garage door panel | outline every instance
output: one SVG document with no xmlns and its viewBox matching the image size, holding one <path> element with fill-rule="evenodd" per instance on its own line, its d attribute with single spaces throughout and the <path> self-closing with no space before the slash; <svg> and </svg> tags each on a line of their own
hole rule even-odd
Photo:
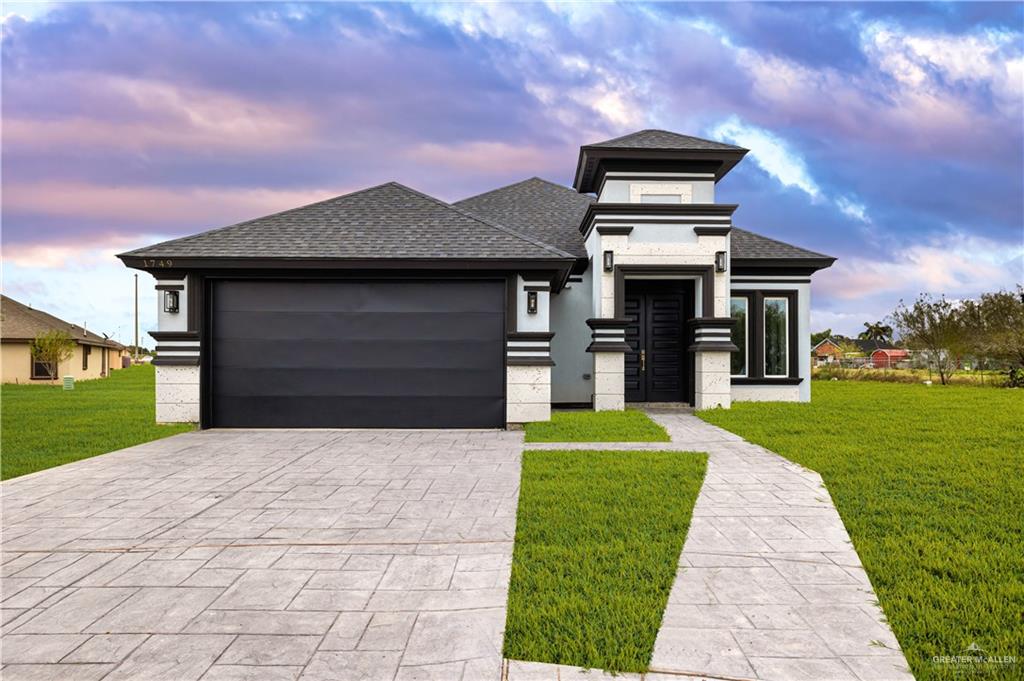
<svg viewBox="0 0 1024 681">
<path fill-rule="evenodd" d="M 495 312 L 491 291 L 474 285 L 481 283 L 454 280 L 388 281 L 347 281 L 343 282 L 305 281 L 253 281 L 231 281 L 229 286 L 218 289 L 218 309 L 225 311 L 270 312 L 354 312 L 371 311 L 394 312 Z"/>
<path fill-rule="evenodd" d="M 261 424 L 235 427 L 289 428 L 320 428 L 341 418 L 347 424 L 335 427 L 383 428 L 395 428 L 394 414 L 402 414 L 401 428 L 470 428 L 493 427 L 493 423 L 481 425 L 479 413 L 502 413 L 504 409 L 504 398 L 491 397 L 484 401 L 478 397 L 448 398 L 442 402 L 433 397 L 370 398 L 322 397 L 257 398 L 238 398 L 221 407 L 221 418 L 224 423 L 238 423 L 247 424 L 254 421 Z"/>
<path fill-rule="evenodd" d="M 328 367 L 343 369 L 463 369 L 481 369 L 500 372 L 500 367 L 496 368 L 490 341 L 421 341 L 417 339 L 395 340 L 304 340 L 301 351 L 281 352 L 278 340 L 226 339 L 217 341 L 212 348 L 217 362 L 217 371 L 232 368 L 256 369 L 263 368 L 294 369 L 323 369 Z"/>
<path fill-rule="evenodd" d="M 405 395 L 420 396 L 432 396 L 439 399 L 470 396 L 485 397 L 492 392 L 493 370 L 397 368 L 381 369 L 359 368 L 341 369 L 299 368 L 295 369 L 219 369 L 216 374 L 219 399 L 229 400 L 235 397 L 282 397 L 331 396 L 343 391 L 346 396 L 359 397 L 371 396 L 400 398 Z"/>
<path fill-rule="evenodd" d="M 294 340 L 299 341 L 316 338 L 349 339 L 408 339 L 411 330 L 415 330 L 416 337 L 423 340 L 466 339 L 477 338 L 492 341 L 503 329 L 504 320 L 500 310 L 487 312 L 403 312 L 399 313 L 375 312 L 330 312 L 262 311 L 258 312 L 222 311 L 218 319 L 223 330 L 218 337 L 223 338 Z"/>
<path fill-rule="evenodd" d="M 500 281 L 281 281 L 220 281 L 213 286 L 210 344 L 210 390 L 213 426 L 237 427 L 498 427 L 504 424 L 504 283 Z"/>
</svg>

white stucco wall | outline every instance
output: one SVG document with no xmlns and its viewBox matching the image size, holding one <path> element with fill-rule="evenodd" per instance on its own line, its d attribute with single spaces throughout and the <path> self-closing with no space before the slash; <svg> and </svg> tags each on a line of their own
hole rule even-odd
<svg viewBox="0 0 1024 681">
<path fill-rule="evenodd" d="M 181 285 L 185 288 L 179 291 L 179 313 L 169 313 L 164 311 L 164 291 L 157 291 L 157 331 L 187 331 L 188 309 L 189 304 L 188 295 L 187 277 L 179 280 L 163 279 L 157 279 L 154 285 Z"/>
<path fill-rule="evenodd" d="M 528 286 L 548 286 L 549 282 L 541 280 L 536 281 L 526 280 L 521 276 L 517 276 L 517 330 L 522 332 L 539 331 L 548 331 L 550 326 L 550 291 L 537 291 L 538 303 L 537 312 L 533 314 L 528 313 L 527 301 L 529 292 L 524 289 Z"/>
<path fill-rule="evenodd" d="M 552 400 L 553 404 L 590 402 L 593 392 L 593 359 L 586 349 L 591 341 L 591 331 L 585 321 L 593 316 L 592 274 L 589 270 L 582 275 L 582 282 L 573 282 L 557 294 L 551 297 L 551 331 L 555 334 L 551 342 L 551 357 L 555 364 L 551 371 L 552 389 Z"/>
<path fill-rule="evenodd" d="M 732 386 L 732 401 L 806 401 L 801 399 L 800 386 L 758 386 L 754 385 L 742 386 Z"/>
<path fill-rule="evenodd" d="M 690 203 L 714 203 L 714 195 L 715 185 L 713 179 L 701 179 L 685 176 L 666 176 L 664 180 L 655 180 L 646 178 L 655 176 L 644 173 L 644 179 L 610 179 L 606 179 L 603 187 L 598 197 L 598 201 L 604 203 L 631 203 L 631 185 L 636 184 L 661 186 L 685 184 L 690 185 Z M 666 193 L 675 193 L 666 188 Z"/>
</svg>

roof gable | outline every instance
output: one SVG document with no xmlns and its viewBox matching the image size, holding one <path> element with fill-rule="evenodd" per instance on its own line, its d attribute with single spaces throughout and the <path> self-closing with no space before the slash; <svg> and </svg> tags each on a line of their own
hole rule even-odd
<svg viewBox="0 0 1024 681">
<path fill-rule="evenodd" d="M 738 151 L 747 152 L 744 148 L 733 145 L 658 129 L 646 129 L 615 138 L 584 146 L 585 149 L 596 148 L 637 149 L 678 150 L 703 151 Z"/>
<path fill-rule="evenodd" d="M 536 177 L 458 201 L 455 205 L 483 218 L 493 220 L 569 253 L 578 258 L 586 258 L 587 254 L 579 226 L 588 207 L 595 201 L 593 197 L 579 193 L 567 187 Z"/>
<path fill-rule="evenodd" d="M 834 261 L 833 257 L 812 251 L 784 242 L 766 237 L 744 229 L 733 227 L 730 234 L 731 259 L 736 260 L 799 260 Z"/>
<path fill-rule="evenodd" d="M 574 257 L 555 247 L 395 182 L 384 184 L 297 208 L 123 253 L 119 257 L 168 258 L 254 258 L 334 260 L 361 259 L 564 259 Z"/>
</svg>

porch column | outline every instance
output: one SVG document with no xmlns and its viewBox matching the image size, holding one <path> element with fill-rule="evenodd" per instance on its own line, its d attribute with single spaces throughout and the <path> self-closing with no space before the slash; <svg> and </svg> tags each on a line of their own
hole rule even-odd
<svg viewBox="0 0 1024 681">
<path fill-rule="evenodd" d="M 551 368 L 554 363 L 551 358 L 550 347 L 554 333 L 550 331 L 550 282 L 543 280 L 528 280 L 518 274 L 513 281 L 515 300 L 515 318 L 509 320 L 509 328 L 506 339 L 506 424 L 517 424 L 550 420 L 551 410 Z"/>
<path fill-rule="evenodd" d="M 587 351 L 593 353 L 594 361 L 594 410 L 599 411 L 623 410 L 625 406 L 624 393 L 624 352 L 630 349 L 625 340 L 625 327 L 629 320 L 622 318 L 596 318 L 586 320 L 592 331 L 592 341 Z"/>
<path fill-rule="evenodd" d="M 196 422 L 200 421 L 200 340 L 197 323 L 200 304 L 193 279 L 195 275 L 178 279 L 158 279 L 156 287 L 158 331 L 149 332 L 156 341 L 156 356 L 152 363 L 156 368 L 156 422 L 163 423 Z"/>
<path fill-rule="evenodd" d="M 738 350 L 731 340 L 731 330 L 734 322 L 732 318 L 699 317 L 690 320 L 694 333 L 694 343 L 689 349 L 695 353 L 695 370 L 694 383 L 695 387 L 694 408 L 699 410 L 717 407 L 729 408 L 731 404 L 731 373 L 730 368 L 731 352 Z"/>
</svg>

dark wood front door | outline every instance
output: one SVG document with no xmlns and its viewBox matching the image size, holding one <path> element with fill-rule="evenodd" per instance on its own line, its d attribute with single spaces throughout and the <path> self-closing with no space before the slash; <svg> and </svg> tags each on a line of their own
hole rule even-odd
<svg viewBox="0 0 1024 681">
<path fill-rule="evenodd" d="M 626 341 L 631 349 L 625 353 L 625 398 L 627 402 L 689 402 L 692 384 L 691 355 L 686 351 L 691 341 L 687 321 L 692 316 L 693 286 L 691 282 L 679 281 L 627 281 L 624 299 L 626 318 L 630 320 L 626 328 Z"/>
</svg>

